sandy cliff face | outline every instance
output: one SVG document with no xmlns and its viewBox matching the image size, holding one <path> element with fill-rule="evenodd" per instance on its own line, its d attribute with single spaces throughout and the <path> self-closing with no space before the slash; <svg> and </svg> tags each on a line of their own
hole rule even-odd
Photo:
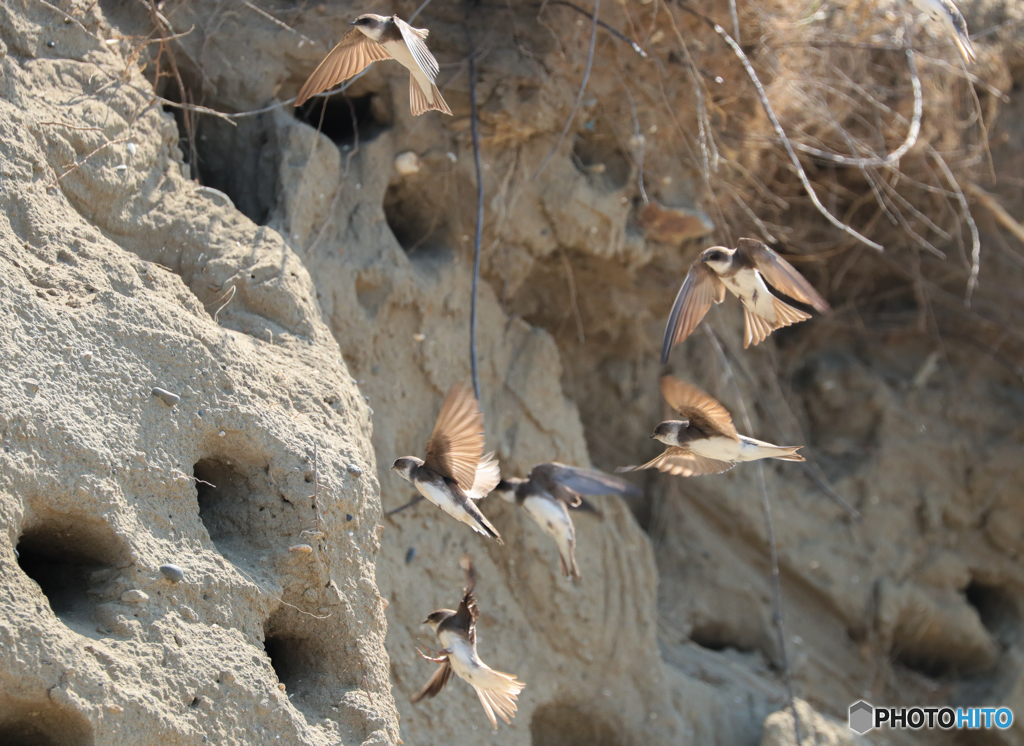
<svg viewBox="0 0 1024 746">
<path fill-rule="evenodd" d="M 453 118 L 409 116 L 406 75 L 396 65 L 376 65 L 324 111 L 273 107 L 231 122 L 206 114 L 186 123 L 177 74 L 193 105 L 244 113 L 292 96 L 357 11 L 412 13 L 414 4 L 377 8 L 278 3 L 164 2 L 157 20 L 147 5 L 67 3 L 59 12 L 28 0 L 0 8 L 3 323 L 0 410 L 0 503 L 8 530 L 2 541 L 0 734 L 27 743 L 397 743 L 637 744 L 793 742 L 772 615 L 760 472 L 751 464 L 712 479 L 637 478 L 648 496 L 636 506 L 599 498 L 604 517 L 576 516 L 582 584 L 560 578 L 554 545 L 518 510 L 493 497 L 480 504 L 506 541 L 498 547 L 422 503 L 388 519 L 380 514 L 409 500 L 412 489 L 386 468 L 396 456 L 420 453 L 448 385 L 469 378 L 468 335 L 475 199 L 465 55 L 476 45 L 486 211 L 477 341 L 487 434 L 508 476 L 547 459 L 612 468 L 654 455 L 646 436 L 664 413 L 656 385 L 663 318 L 700 241 L 776 232 L 837 310 L 743 351 L 738 309 L 727 303 L 672 358 L 674 370 L 717 395 L 752 436 L 806 446 L 815 479 L 793 464 L 764 467 L 780 558 L 787 650 L 803 726 L 824 743 L 849 743 L 844 710 L 856 698 L 891 704 L 1004 704 L 1021 712 L 1022 537 L 1022 276 L 1018 245 L 972 196 L 984 252 L 972 307 L 963 306 L 972 245 L 955 193 L 928 147 L 945 155 L 957 184 L 979 183 L 1011 210 L 1024 206 L 1011 181 L 1021 172 L 1020 80 L 1019 4 L 971 6 L 971 28 L 991 28 L 972 91 L 957 76 L 942 40 L 918 29 L 925 104 L 921 140 L 901 165 L 905 173 L 804 163 L 831 208 L 889 249 L 880 257 L 837 235 L 808 205 L 735 58 L 700 20 L 660 4 L 604 6 L 601 19 L 642 42 L 648 58 L 600 30 L 590 82 L 569 135 L 548 161 L 585 71 L 590 21 L 568 7 L 430 5 L 423 15 Z M 783 6 L 764 15 L 740 3 L 741 37 L 788 132 L 807 147 L 900 144 L 914 100 L 883 8 L 824 9 L 811 27 Z M 479 575 L 481 657 L 526 682 L 514 724 L 493 734 L 470 688 L 458 680 L 432 702 L 407 703 L 432 672 L 414 648 L 437 645 L 421 619 L 460 598 L 462 552 L 473 555 Z M 861 115 L 851 92 L 869 77 L 885 128 Z M 941 734 L 888 734 L 882 740 L 952 742 Z M 825 483 L 861 513 L 855 520 L 818 486 Z M 151 393 L 154 385 L 181 396 L 172 407 Z M 185 570 L 177 583 L 157 569 L 169 562 Z M 727 4 L 704 10 L 727 19 Z"/>
</svg>

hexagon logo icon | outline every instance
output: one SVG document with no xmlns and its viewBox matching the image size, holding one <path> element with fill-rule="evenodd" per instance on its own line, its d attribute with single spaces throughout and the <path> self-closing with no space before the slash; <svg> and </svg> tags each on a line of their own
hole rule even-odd
<svg viewBox="0 0 1024 746">
<path fill-rule="evenodd" d="M 873 729 L 873 713 L 874 709 L 872 705 L 862 700 L 851 705 L 849 709 L 849 727 L 855 732 L 862 735 Z"/>
</svg>

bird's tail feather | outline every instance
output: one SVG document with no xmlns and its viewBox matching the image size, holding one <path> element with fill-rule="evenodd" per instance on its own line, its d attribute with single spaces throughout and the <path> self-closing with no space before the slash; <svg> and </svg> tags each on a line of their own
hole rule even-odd
<svg viewBox="0 0 1024 746">
<path fill-rule="evenodd" d="M 742 449 L 755 458 L 772 458 L 782 460 L 802 462 L 806 459 L 796 451 L 804 446 L 780 446 L 750 438 L 741 435 Z M 742 460 L 752 460 L 748 457 Z"/>
<path fill-rule="evenodd" d="M 776 329 L 794 324 L 811 318 L 810 314 L 793 307 L 778 298 L 773 297 L 773 304 L 776 320 L 774 324 L 753 312 L 744 306 L 745 329 L 744 348 L 759 344 Z"/>
<path fill-rule="evenodd" d="M 431 83 L 431 91 L 433 102 L 429 101 L 421 88 L 414 75 L 410 74 L 410 106 L 412 115 L 417 116 L 421 115 L 431 110 L 436 110 L 452 116 L 452 113 L 435 84 Z"/>
<path fill-rule="evenodd" d="M 510 724 L 511 719 L 517 711 L 516 698 L 525 685 L 512 675 L 492 670 L 488 686 L 472 685 L 493 727 L 497 729 L 497 722 L 495 716 L 500 717 L 506 724 Z"/>
</svg>

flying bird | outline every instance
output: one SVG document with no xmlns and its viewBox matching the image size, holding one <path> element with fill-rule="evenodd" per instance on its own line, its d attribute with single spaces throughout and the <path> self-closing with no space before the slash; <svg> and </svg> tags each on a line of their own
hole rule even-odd
<svg viewBox="0 0 1024 746">
<path fill-rule="evenodd" d="M 312 96 L 329 89 L 354 76 L 376 61 L 394 59 L 410 71 L 410 105 L 413 116 L 417 116 L 431 110 L 452 114 L 435 83 L 439 68 L 438 63 L 425 44 L 429 31 L 425 29 L 416 29 L 395 15 L 389 17 L 373 14 L 363 14 L 351 22 L 355 28 L 346 34 L 314 71 L 303 86 L 295 100 L 295 107 L 300 106 Z"/>
<path fill-rule="evenodd" d="M 583 498 L 584 495 L 618 494 L 635 498 L 642 493 L 637 487 L 624 480 L 596 470 L 574 467 L 556 463 L 545 463 L 533 467 L 528 478 L 512 478 L 500 480 L 493 491 L 507 501 L 521 506 L 529 517 L 557 543 L 562 575 L 579 580 L 581 576 L 574 554 L 576 543 L 575 528 L 568 509 L 572 508 L 600 515 L 600 511 Z"/>
<path fill-rule="evenodd" d="M 756 239 L 740 238 L 735 249 L 719 246 L 706 249 L 692 265 L 676 298 L 666 327 L 662 350 L 662 364 L 666 363 L 673 347 L 688 337 L 704 317 L 713 303 L 723 303 L 727 289 L 739 298 L 744 308 L 745 324 L 744 348 L 760 343 L 775 329 L 809 319 L 810 315 L 789 305 L 771 293 L 766 282 L 785 294 L 822 312 L 829 311 L 829 305 L 807 281 L 784 259 L 762 242 Z"/>
<path fill-rule="evenodd" d="M 942 28 L 953 40 L 965 64 L 975 63 L 976 57 L 970 38 L 966 21 L 953 0 L 911 0 L 912 4 L 925 13 Z"/>
<path fill-rule="evenodd" d="M 517 710 L 516 698 L 526 685 L 512 675 L 493 670 L 480 659 L 477 650 L 476 624 L 479 612 L 474 594 L 475 576 L 468 558 L 464 554 L 462 561 L 467 573 L 467 586 L 457 611 L 443 609 L 432 612 L 425 621 L 436 634 L 443 648 L 435 657 L 416 650 L 426 660 L 440 664 L 425 686 L 411 698 L 412 704 L 437 695 L 449 681 L 453 672 L 473 687 L 493 727 L 497 729 L 496 715 L 509 725 Z"/>
<path fill-rule="evenodd" d="M 457 383 L 451 389 L 442 407 L 427 445 L 425 460 L 414 457 L 402 457 L 395 460 L 391 469 L 412 484 L 422 496 L 453 517 L 481 533 L 492 537 L 503 543 L 498 533 L 473 502 L 489 494 L 501 479 L 499 465 L 493 453 L 483 454 L 485 443 L 483 417 L 472 389 Z"/>
<path fill-rule="evenodd" d="M 640 466 L 619 467 L 616 471 L 623 472 L 652 468 L 675 475 L 688 477 L 722 473 L 732 468 L 736 463 L 767 458 L 801 462 L 806 460 L 796 452 L 801 446 L 787 447 L 774 445 L 738 434 L 726 409 L 716 400 L 701 390 L 668 374 L 659 380 L 663 398 L 685 418 L 681 421 L 666 421 L 659 424 L 650 437 L 670 446 L 654 459 Z"/>
</svg>

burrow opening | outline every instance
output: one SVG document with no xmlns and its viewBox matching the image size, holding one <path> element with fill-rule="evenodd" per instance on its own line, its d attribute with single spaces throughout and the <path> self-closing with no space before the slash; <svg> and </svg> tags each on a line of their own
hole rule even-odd
<svg viewBox="0 0 1024 746">
<path fill-rule="evenodd" d="M 198 175 L 202 184 L 224 193 L 241 212 L 258 225 L 268 225 L 277 206 L 281 163 L 281 142 L 273 113 L 268 113 L 229 122 L 213 117 L 203 117 L 197 125 L 196 146 L 199 164 Z"/>
<path fill-rule="evenodd" d="M 39 586 L 55 615 L 67 626 L 84 635 L 96 637 L 94 610 L 119 572 L 118 566 L 126 560 L 127 551 L 123 542 L 106 522 L 84 515 L 53 515 L 43 519 L 34 519 L 26 525 L 17 543 L 18 563 L 23 572 Z"/>
<path fill-rule="evenodd" d="M 610 722 L 591 710 L 567 703 L 553 703 L 540 706 L 535 710 L 530 723 L 531 746 L 620 746 L 626 742 L 620 731 Z"/>
<path fill-rule="evenodd" d="M 199 516 L 216 548 L 226 559 L 250 572 L 256 571 L 260 559 L 271 547 L 270 536 L 282 534 L 284 514 L 294 509 L 281 492 L 274 487 L 265 468 L 256 467 L 229 457 L 203 458 L 193 466 Z"/>
<path fill-rule="evenodd" d="M 91 724 L 82 714 L 59 707 L 47 698 L 44 692 L 33 698 L 21 698 L 0 694 L 0 742 L 6 746 L 92 746 L 94 739 Z"/>
<path fill-rule="evenodd" d="M 985 584 L 973 580 L 964 591 L 966 599 L 977 611 L 983 625 L 997 642 L 1007 648 L 1021 639 L 1021 616 L 1019 607 L 1014 595 L 1010 590 L 1002 586 Z"/>
<path fill-rule="evenodd" d="M 350 667 L 345 657 L 346 645 L 337 628 L 339 617 L 334 614 L 319 618 L 299 614 L 294 608 L 283 606 L 272 614 L 264 626 L 264 650 L 279 681 L 284 687 L 290 702 L 304 715 L 312 721 L 325 717 L 338 717 L 332 708 L 345 691 L 359 682 L 345 680 Z"/>
<path fill-rule="evenodd" d="M 295 118 L 317 129 L 340 147 L 354 147 L 358 141 L 360 145 L 373 141 L 393 125 L 393 116 L 388 97 L 382 92 L 371 92 L 356 96 L 350 96 L 340 93 L 327 97 L 316 97 L 295 109 Z"/>
<path fill-rule="evenodd" d="M 629 159 L 619 146 L 614 133 L 602 127 L 595 127 L 590 130 L 585 130 L 574 138 L 572 157 L 573 162 L 578 171 L 586 175 L 594 187 L 606 192 L 611 192 L 621 190 L 628 185 L 632 168 Z"/>
<path fill-rule="evenodd" d="M 384 195 L 383 208 L 387 224 L 398 242 L 407 254 L 418 259 L 441 259 L 450 255 L 451 238 L 447 216 L 449 211 L 443 203 L 450 198 L 438 184 L 436 175 L 422 172 L 417 174 L 398 176 L 388 185 Z"/>
</svg>

